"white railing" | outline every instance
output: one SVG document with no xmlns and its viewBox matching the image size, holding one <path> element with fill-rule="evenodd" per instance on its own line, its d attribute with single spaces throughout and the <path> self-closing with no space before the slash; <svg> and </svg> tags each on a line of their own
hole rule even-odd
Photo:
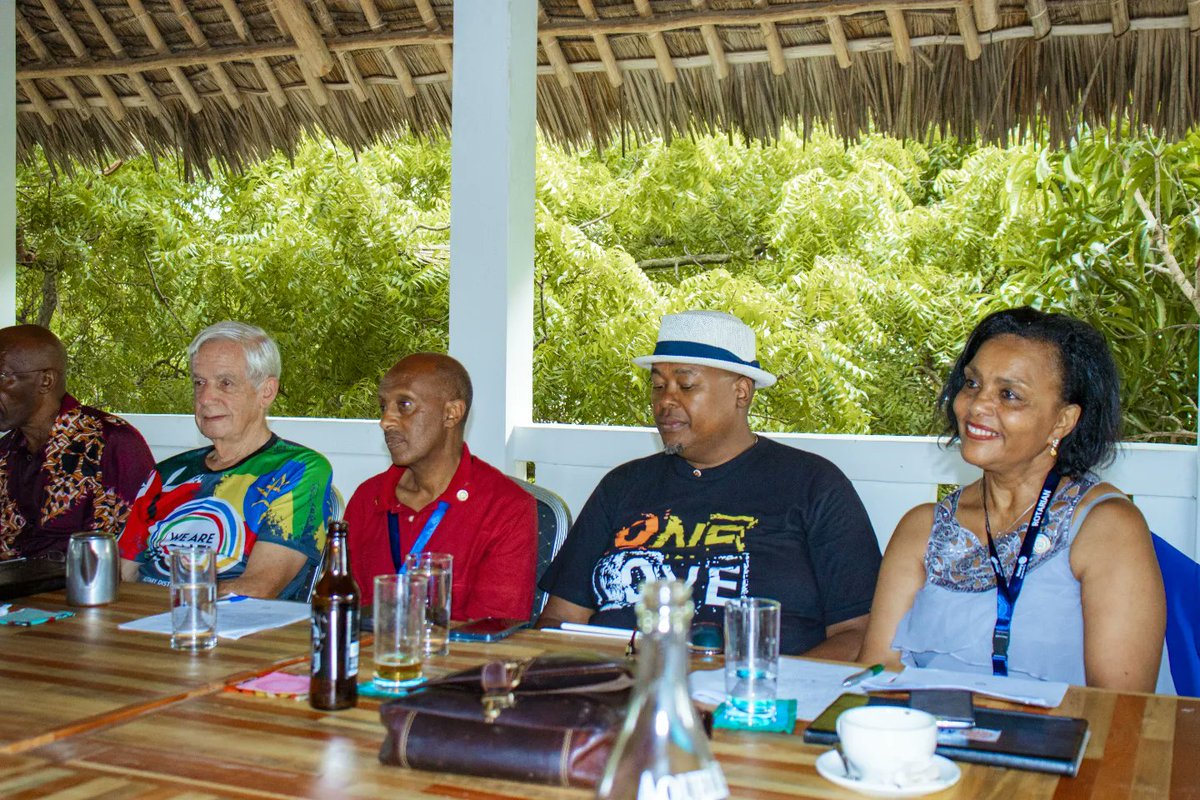
<svg viewBox="0 0 1200 800">
<path fill-rule="evenodd" d="M 856 485 L 883 546 L 903 513 L 914 505 L 934 499 L 939 486 L 973 481 L 978 472 L 961 461 L 954 449 L 943 449 L 930 437 L 861 436 L 807 434 L 769 434 L 772 439 L 819 454 L 837 464 Z M 576 515 L 602 476 L 615 465 L 655 452 L 660 443 L 652 428 L 535 424 L 516 428 L 509 445 L 512 458 L 535 465 L 536 482 L 560 494 Z M 1200 556 L 1200 540 L 1197 529 L 1197 447 L 1177 445 L 1132 444 L 1123 446 L 1116 462 L 1101 475 L 1132 496 L 1154 530 L 1192 558 Z M 274 432 L 324 453 L 332 462 L 337 486 L 346 500 L 361 481 L 385 468 L 390 462 L 376 421 L 296 418 L 271 418 Z M 157 459 L 206 444 L 189 415 L 124 415 L 142 431 Z"/>
</svg>

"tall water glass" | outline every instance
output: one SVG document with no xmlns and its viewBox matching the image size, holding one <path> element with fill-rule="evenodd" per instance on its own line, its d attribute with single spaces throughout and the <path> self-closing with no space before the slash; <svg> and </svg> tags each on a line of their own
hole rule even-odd
<svg viewBox="0 0 1200 800">
<path fill-rule="evenodd" d="M 394 691 L 419 682 L 422 672 L 422 660 L 424 655 L 425 621 L 428 580 L 427 576 L 417 571 L 411 573 L 378 575 L 374 580 L 373 618 L 374 646 L 374 686 L 384 691 Z"/>
<path fill-rule="evenodd" d="M 200 651 L 215 647 L 217 640 L 216 568 L 215 552 L 209 548 L 184 548 L 170 551 L 170 591 L 172 634 L 170 643 L 172 648 L 187 651 Z"/>
<path fill-rule="evenodd" d="M 405 562 L 405 572 L 412 574 L 421 574 L 427 576 L 427 593 L 424 646 L 426 655 L 447 655 L 449 651 L 449 636 L 452 601 L 453 558 L 451 554 L 429 552 L 409 555 Z"/>
<path fill-rule="evenodd" d="M 770 716 L 774 715 L 780 652 L 781 605 L 775 600 L 747 597 L 727 601 L 724 608 L 725 652 L 725 685 L 732 713 L 737 714 Z"/>
</svg>

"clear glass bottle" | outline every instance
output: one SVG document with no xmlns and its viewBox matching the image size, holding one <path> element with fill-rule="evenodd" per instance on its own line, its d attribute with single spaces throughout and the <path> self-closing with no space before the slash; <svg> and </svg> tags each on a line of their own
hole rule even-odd
<svg viewBox="0 0 1200 800">
<path fill-rule="evenodd" d="M 626 718 L 597 790 L 597 797 L 606 800 L 719 800 L 730 796 L 722 771 L 712 754 L 700 719 L 690 699 L 687 685 L 688 657 L 686 642 L 693 610 L 690 587 L 678 581 L 653 581 L 645 583 L 637 607 L 639 629 L 637 681 Z"/>
</svg>

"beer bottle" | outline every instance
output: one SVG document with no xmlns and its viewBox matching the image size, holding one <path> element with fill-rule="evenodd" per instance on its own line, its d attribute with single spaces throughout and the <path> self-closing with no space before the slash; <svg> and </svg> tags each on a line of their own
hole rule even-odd
<svg viewBox="0 0 1200 800">
<path fill-rule="evenodd" d="M 312 657 L 309 702 L 312 707 L 321 710 L 337 710 L 355 706 L 357 698 L 357 681 L 359 650 L 359 619 L 360 591 L 350 572 L 347 543 L 347 524 L 343 521 L 334 521 L 329 524 L 329 541 L 326 561 L 312 598 Z"/>
</svg>

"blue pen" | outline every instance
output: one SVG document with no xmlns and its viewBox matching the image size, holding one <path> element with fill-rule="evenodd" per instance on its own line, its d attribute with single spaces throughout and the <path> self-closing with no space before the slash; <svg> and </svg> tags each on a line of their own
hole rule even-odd
<svg viewBox="0 0 1200 800">
<path fill-rule="evenodd" d="M 222 599 L 222 602 L 237 602 L 249 599 L 247 596 L 239 595 L 236 594 Z"/>
</svg>

